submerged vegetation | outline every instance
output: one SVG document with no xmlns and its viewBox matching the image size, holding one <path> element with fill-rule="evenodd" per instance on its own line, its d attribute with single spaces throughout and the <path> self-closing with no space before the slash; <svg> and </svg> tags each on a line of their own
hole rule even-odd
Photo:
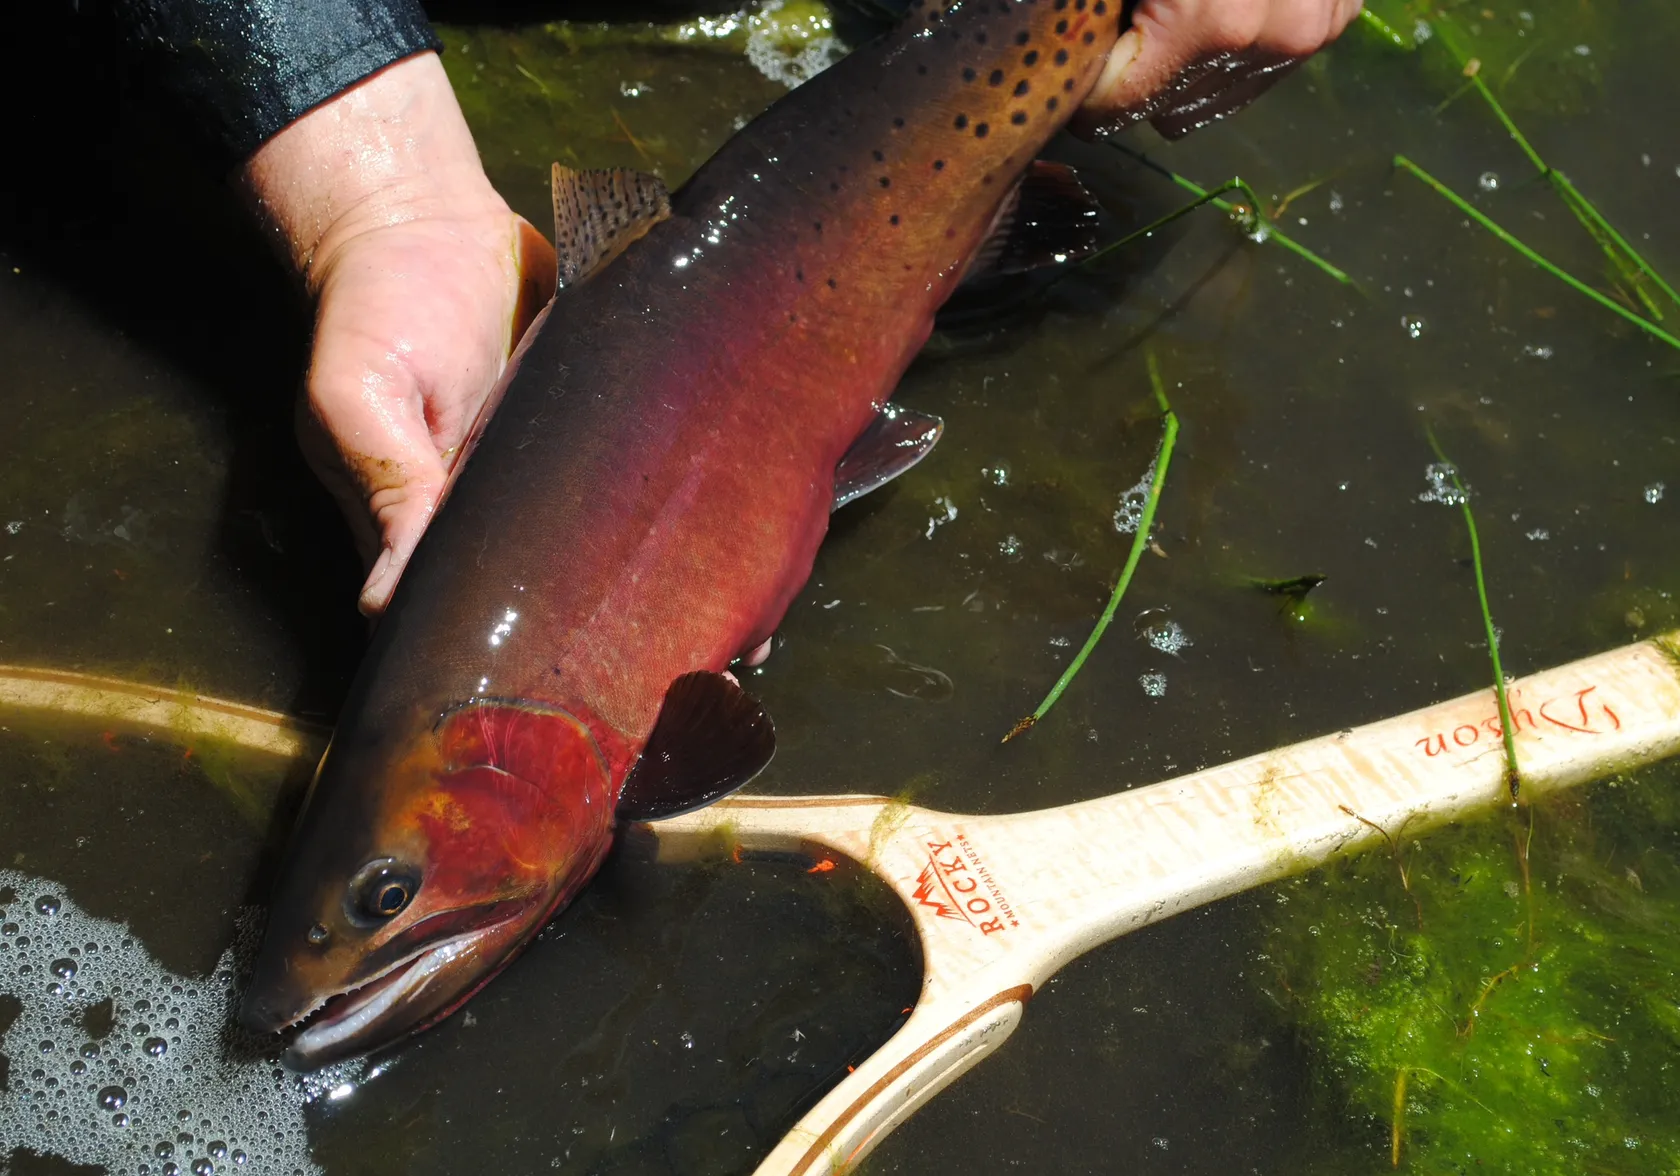
<svg viewBox="0 0 1680 1176">
<path fill-rule="evenodd" d="M 1000 742 L 1007 743 L 1031 729 L 1057 701 L 1079 671 L 1110 624 L 1131 581 L 1143 552 L 1150 545 L 1153 523 L 1178 433 L 1178 420 L 1166 397 L 1156 358 L 1152 352 L 1147 355 L 1148 370 L 1155 401 L 1162 415 L 1163 434 L 1155 459 L 1140 485 L 1147 484 L 1128 556 L 1106 606 L 1085 642 L 1043 700 L 1033 712 L 1016 723 Z"/>
<path fill-rule="evenodd" d="M 1428 1173 L 1674 1173 L 1680 1164 L 1680 858 L 1680 773 L 1671 766 L 1418 840 L 1397 836 L 1394 855 L 1370 853 L 1276 888 L 1276 914 L 1261 956 L 1262 986 L 1311 1053 L 1313 1098 L 1326 1115 L 1363 1122 L 1363 1171 L 1389 1166 Z M 1325 1162 L 1325 1170 L 1349 1170 L 1346 1153 Z"/>
<path fill-rule="evenodd" d="M 1458 506 L 1463 517 L 1470 545 L 1472 565 L 1498 706 L 1500 731 L 1506 760 L 1505 779 L 1511 797 L 1514 802 L 1519 796 L 1521 780 L 1514 739 L 1514 731 L 1507 691 L 1507 681 L 1500 658 L 1500 638 L 1491 615 L 1479 536 L 1470 502 L 1470 495 L 1460 478 L 1456 467 L 1446 455 L 1431 431 L 1429 441 L 1438 461 L 1428 469 L 1432 488 L 1424 497 L 1444 504 Z"/>
</svg>

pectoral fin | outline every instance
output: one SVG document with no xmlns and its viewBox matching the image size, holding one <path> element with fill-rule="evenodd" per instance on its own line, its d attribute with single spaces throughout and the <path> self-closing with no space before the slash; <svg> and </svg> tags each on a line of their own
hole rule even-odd
<svg viewBox="0 0 1680 1176">
<path fill-rule="evenodd" d="M 905 472 L 925 457 L 942 434 L 943 422 L 939 417 L 889 403 L 877 415 L 838 463 L 835 472 L 834 510 L 876 489 Z"/>
<path fill-rule="evenodd" d="M 1081 183 L 1071 166 L 1039 160 L 1032 164 L 997 216 L 991 232 L 970 263 L 963 280 L 969 283 L 1076 261 L 1095 252 L 1098 242 L 1097 228 L 1101 207 Z"/>
<path fill-rule="evenodd" d="M 563 290 L 588 279 L 616 258 L 624 249 L 672 214 L 665 184 L 655 177 L 626 169 L 574 170 L 556 163 L 552 165 L 552 187 L 559 288 Z"/>
<path fill-rule="evenodd" d="M 623 820 L 657 820 L 702 807 L 741 787 L 764 768 L 775 754 L 775 736 L 772 722 L 760 703 L 724 674 L 698 670 L 677 678 L 668 689 L 650 737 L 623 787 L 615 814 Z"/>
</svg>

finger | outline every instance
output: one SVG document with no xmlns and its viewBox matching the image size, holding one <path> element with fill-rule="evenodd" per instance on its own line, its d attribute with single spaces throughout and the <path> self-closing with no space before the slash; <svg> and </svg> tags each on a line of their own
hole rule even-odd
<svg viewBox="0 0 1680 1176">
<path fill-rule="evenodd" d="M 1363 0 L 1338 0 L 1335 15 L 1332 20 L 1330 37 L 1333 40 L 1340 36 L 1354 20 L 1358 18 L 1363 9 Z"/>
<path fill-rule="evenodd" d="M 325 301 L 308 383 L 306 411 L 310 421 L 300 432 L 312 464 L 339 501 L 354 532 L 378 535 L 371 547 L 372 566 L 358 605 L 367 616 L 381 612 L 439 500 L 445 480 L 443 462 L 435 445 L 420 390 L 403 366 L 400 356 L 367 347 L 357 333 L 330 330 L 331 305 Z"/>
<path fill-rule="evenodd" d="M 1207 69 L 1252 46 L 1264 27 L 1270 0 L 1179 0 L 1175 3 L 1145 0 L 1134 10 L 1132 27 L 1120 42 L 1135 41 L 1131 59 L 1113 51 L 1081 113 L 1081 122 L 1099 121 L 1106 125 L 1134 121 L 1173 104 L 1186 87 L 1198 85 Z"/>
</svg>

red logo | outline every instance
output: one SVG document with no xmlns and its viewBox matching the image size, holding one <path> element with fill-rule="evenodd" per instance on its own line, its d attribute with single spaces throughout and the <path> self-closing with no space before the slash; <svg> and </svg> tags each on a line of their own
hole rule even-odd
<svg viewBox="0 0 1680 1176">
<path fill-rule="evenodd" d="M 929 862 L 919 873 L 913 897 L 918 904 L 932 909 L 938 917 L 964 921 L 987 936 L 1020 926 L 1019 920 L 975 848 L 965 835 L 959 833 L 953 841 L 930 840 L 925 844 Z"/>
</svg>

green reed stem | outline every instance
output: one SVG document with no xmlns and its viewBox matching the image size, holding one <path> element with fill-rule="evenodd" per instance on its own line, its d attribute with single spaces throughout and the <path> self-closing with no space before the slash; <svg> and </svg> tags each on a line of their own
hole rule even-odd
<svg viewBox="0 0 1680 1176">
<path fill-rule="evenodd" d="M 1154 353 L 1147 354 L 1148 369 L 1153 392 L 1163 418 L 1163 434 L 1155 460 L 1149 489 L 1128 557 L 1107 605 L 1084 644 L 1041 703 L 1030 715 L 1020 720 L 1000 741 L 1006 743 L 1029 730 L 1049 711 L 1077 674 L 1111 622 L 1134 574 L 1143 552 L 1148 545 L 1153 522 L 1178 432 L 1178 420 L 1167 399 Z"/>
<path fill-rule="evenodd" d="M 1359 17 L 1361 23 L 1391 45 L 1408 52 L 1415 50 L 1417 46 L 1415 40 L 1404 35 L 1377 15 L 1367 6 L 1361 10 Z"/>
<path fill-rule="evenodd" d="M 1252 189 L 1239 177 L 1234 177 L 1214 190 L 1209 190 L 1155 162 L 1144 155 L 1118 143 L 1109 142 L 1112 147 L 1192 193 L 1197 199 L 1179 210 L 1103 249 L 1086 259 L 1088 263 L 1123 244 L 1152 232 L 1203 204 L 1209 203 L 1238 218 L 1259 240 L 1275 242 L 1318 268 L 1340 283 L 1358 288 L 1358 284 L 1346 273 L 1291 238 L 1265 217 L 1262 203 Z M 1247 208 L 1222 198 L 1222 192 L 1238 191 L 1250 202 Z"/>
<path fill-rule="evenodd" d="M 1469 74 L 1467 84 L 1479 94 L 1535 169 L 1557 192 L 1567 207 L 1592 237 L 1641 303 L 1654 318 L 1660 320 L 1665 316 L 1641 283 L 1641 277 L 1653 284 L 1676 306 L 1680 306 L 1680 295 L 1630 243 L 1612 226 L 1591 201 L 1579 192 L 1564 174 L 1550 166 L 1517 126 L 1477 70 Z M 1449 22 L 1442 21 L 1438 32 L 1448 51 L 1463 69 L 1469 69 L 1470 57 L 1457 43 Z"/>
<path fill-rule="evenodd" d="M 1462 212 L 1530 261 L 1585 296 L 1673 347 L 1680 349 L 1680 339 L 1580 281 L 1540 255 L 1498 225 L 1450 189 L 1403 155 L 1395 155 L 1394 165 L 1412 174 L 1446 199 Z"/>
<path fill-rule="evenodd" d="M 1506 760 L 1505 778 L 1513 801 L 1518 798 L 1521 782 L 1514 741 L 1514 731 L 1509 704 L 1505 677 L 1500 659 L 1499 646 L 1488 599 L 1478 534 L 1469 501 L 1469 496 L 1458 475 L 1457 468 L 1444 452 L 1432 430 L 1426 429 L 1427 439 L 1437 458 L 1444 466 L 1458 498 L 1470 541 L 1475 580 L 1493 674 Z"/>
</svg>

